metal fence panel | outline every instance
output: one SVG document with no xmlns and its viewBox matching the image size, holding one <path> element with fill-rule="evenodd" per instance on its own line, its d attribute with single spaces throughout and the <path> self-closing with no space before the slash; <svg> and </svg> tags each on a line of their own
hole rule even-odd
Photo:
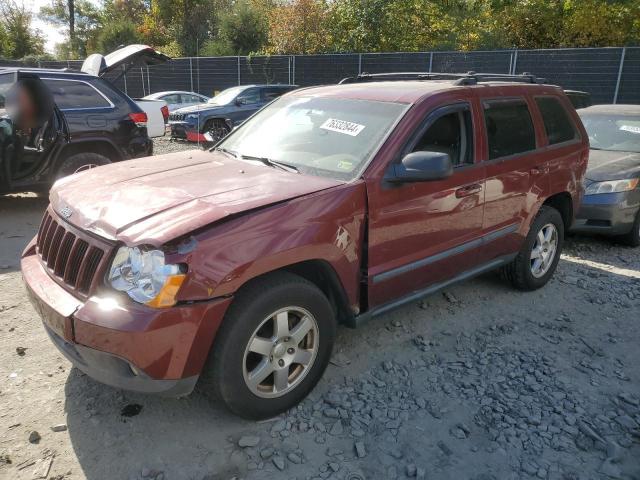
<svg viewBox="0 0 640 480">
<path fill-rule="evenodd" d="M 502 73 L 506 74 L 510 73 L 511 64 L 513 57 L 513 51 L 484 51 L 482 52 L 434 52 L 433 59 L 432 71 L 446 73 L 464 73 L 469 71 L 473 71 L 487 73 Z"/>
<path fill-rule="evenodd" d="M 591 93 L 594 103 L 612 103 L 614 95 L 622 49 L 618 48 L 588 48 L 584 49 L 542 50 L 519 51 L 516 68 L 516 73 L 529 72 L 541 77 L 545 77 L 549 83 L 560 85 L 564 88 L 586 91 Z"/>
<path fill-rule="evenodd" d="M 255 56 L 253 57 L 240 57 L 240 84 L 287 84 L 292 81 L 291 60 L 291 56 Z"/>
<path fill-rule="evenodd" d="M 417 53 L 370 53 L 361 55 L 361 73 L 407 72 L 425 72 L 429 71 L 429 67 L 431 55 L 429 52 L 421 52 Z"/>
<path fill-rule="evenodd" d="M 618 90 L 617 103 L 640 103 L 640 47 L 626 47 L 623 64 L 621 64 L 623 48 L 602 48 L 480 51 L 470 52 L 415 52 L 277 56 L 177 58 L 165 64 L 145 68 L 133 67 L 124 78 L 113 80 L 118 73 L 107 75 L 118 87 L 133 97 L 166 90 L 191 90 L 210 96 L 226 88 L 246 84 L 294 83 L 303 86 L 335 83 L 346 77 L 366 73 L 425 71 L 459 73 L 470 71 L 493 73 L 517 73 L 530 72 L 564 88 L 590 92 L 595 103 L 612 103 Z M 80 68 L 82 61 L 42 61 L 38 66 L 49 68 Z M 0 66 L 20 66 L 21 62 L 0 59 Z"/>
<path fill-rule="evenodd" d="M 627 47 L 625 53 L 624 62 L 621 76 L 618 97 L 618 103 L 633 104 L 640 104 L 640 47 L 631 48 Z"/>
<path fill-rule="evenodd" d="M 358 74 L 358 54 L 332 54 L 330 55 L 303 55 L 294 57 L 294 70 L 295 76 L 293 83 L 302 86 L 310 86 L 335 83 L 346 77 L 353 76 Z"/>
</svg>

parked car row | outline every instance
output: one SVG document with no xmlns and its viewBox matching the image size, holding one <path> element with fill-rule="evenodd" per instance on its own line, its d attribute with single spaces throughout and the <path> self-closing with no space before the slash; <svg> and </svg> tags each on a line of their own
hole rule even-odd
<svg viewBox="0 0 640 480">
<path fill-rule="evenodd" d="M 89 170 L 59 179 L 51 189 L 49 205 L 36 236 L 26 247 L 20 262 L 27 291 L 53 343 L 79 369 L 103 383 L 130 390 L 174 396 L 188 395 L 197 383 L 239 416 L 267 419 L 299 403 L 319 381 L 329 360 L 338 323 L 355 327 L 394 308 L 484 272 L 498 270 L 518 290 L 533 290 L 544 286 L 553 275 L 569 230 L 614 234 L 637 246 L 640 232 L 640 113 L 635 106 L 600 106 L 576 109 L 566 92 L 531 75 L 451 74 L 418 73 L 361 75 L 334 85 L 300 89 L 293 85 L 248 85 L 226 90 L 206 102 L 170 113 L 172 136 L 214 143 L 211 149 L 117 162 L 104 152 L 78 150 L 84 128 L 108 126 L 116 145 L 143 145 L 126 158 L 148 155 L 151 149 L 143 112 L 131 99 L 98 76 L 114 59 L 89 58 L 85 64 L 87 73 L 17 69 L 0 70 L 0 96 L 7 92 L 8 105 L 21 104 L 29 113 L 0 124 L 3 181 L 9 191 L 30 186 L 45 188 L 50 180 L 81 169 Z M 147 60 L 138 48 L 136 55 L 120 64 L 161 60 L 150 52 Z M 77 82 L 56 93 L 56 82 Z M 83 145 L 95 149 L 106 134 Z M 90 97 L 104 102 L 87 106 Z"/>
</svg>

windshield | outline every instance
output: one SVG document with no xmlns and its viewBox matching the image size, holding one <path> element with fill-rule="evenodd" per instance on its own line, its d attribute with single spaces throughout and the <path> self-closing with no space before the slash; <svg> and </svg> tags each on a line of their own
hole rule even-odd
<svg viewBox="0 0 640 480">
<path fill-rule="evenodd" d="M 591 148 L 596 149 L 616 151 L 633 152 L 640 153 L 640 115 L 591 114 L 581 114 L 581 118 L 589 137 Z"/>
<path fill-rule="evenodd" d="M 214 97 L 207 101 L 208 104 L 222 105 L 226 105 L 233 101 L 237 95 L 245 89 L 245 87 L 235 87 L 224 90 Z"/>
<path fill-rule="evenodd" d="M 241 156 L 265 158 L 296 167 L 300 172 L 351 181 L 359 173 L 389 131 L 407 108 L 406 104 L 338 98 L 295 97 L 282 97 L 261 111 L 221 143 L 220 147 Z"/>
</svg>

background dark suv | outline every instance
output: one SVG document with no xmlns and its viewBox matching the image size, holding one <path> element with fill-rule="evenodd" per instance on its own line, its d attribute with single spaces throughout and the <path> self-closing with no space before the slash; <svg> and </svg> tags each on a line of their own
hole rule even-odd
<svg viewBox="0 0 640 480">
<path fill-rule="evenodd" d="M 5 68 L 0 70 L 0 116 L 5 108 L 5 97 L 15 83 L 24 80 L 39 80 L 52 97 L 56 106 L 54 118 L 47 122 L 45 140 L 40 146 L 20 148 L 16 151 L 3 150 L 0 154 L 0 193 L 34 190 L 46 190 L 56 178 L 70 174 L 83 167 L 100 165 L 123 160 L 150 155 L 153 147 L 146 130 L 146 114 L 127 96 L 102 78 L 84 73 L 59 70 Z"/>
<path fill-rule="evenodd" d="M 299 87 L 295 85 L 281 84 L 283 85 L 246 85 L 229 88 L 221 92 L 206 103 L 179 109 L 172 113 L 169 118 L 172 137 L 197 142 L 216 142 L 224 137 L 235 127 L 243 122 L 262 107 L 284 94 Z M 210 134 L 210 139 L 205 138 L 204 133 Z"/>
</svg>

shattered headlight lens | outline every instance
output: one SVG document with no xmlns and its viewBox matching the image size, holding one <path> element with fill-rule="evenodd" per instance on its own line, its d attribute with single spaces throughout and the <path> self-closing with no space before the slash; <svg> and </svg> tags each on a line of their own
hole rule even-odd
<svg viewBox="0 0 640 480">
<path fill-rule="evenodd" d="M 186 265 L 166 265 L 164 252 L 160 250 L 124 246 L 119 248 L 113 261 L 108 276 L 108 282 L 117 290 L 125 292 L 136 302 L 159 308 L 173 306 L 176 302 L 176 295 L 185 277 Z"/>
<path fill-rule="evenodd" d="M 617 193 L 634 190 L 638 184 L 640 179 L 635 178 L 633 179 L 613 180 L 609 181 L 597 182 L 590 184 L 585 190 L 585 195 L 589 195 L 609 193 Z"/>
</svg>

